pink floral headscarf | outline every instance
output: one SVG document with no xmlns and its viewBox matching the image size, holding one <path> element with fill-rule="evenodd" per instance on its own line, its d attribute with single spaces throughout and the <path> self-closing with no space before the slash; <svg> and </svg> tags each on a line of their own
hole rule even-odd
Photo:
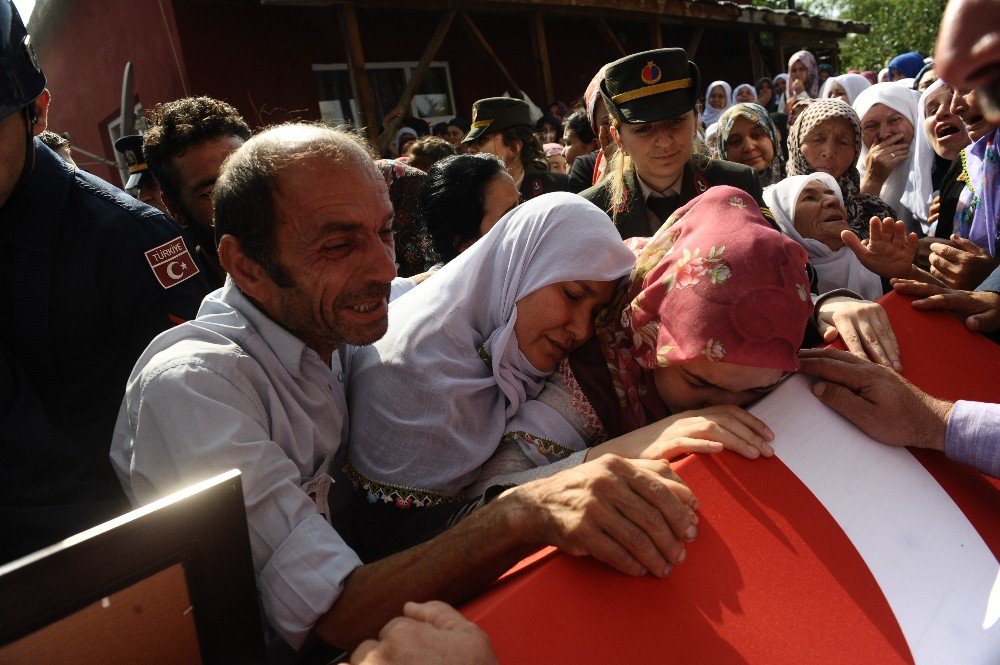
<svg viewBox="0 0 1000 665">
<path fill-rule="evenodd" d="M 676 211 L 652 238 L 633 238 L 627 244 L 638 257 L 627 284 L 598 319 L 598 332 L 628 430 L 646 425 L 647 412 L 655 417 L 666 415 L 648 370 L 701 358 L 714 361 L 791 371 L 799 369 L 797 352 L 813 309 L 805 267 L 807 258 L 801 246 L 774 229 L 765 221 L 752 197 L 740 189 L 717 185 Z"/>
</svg>

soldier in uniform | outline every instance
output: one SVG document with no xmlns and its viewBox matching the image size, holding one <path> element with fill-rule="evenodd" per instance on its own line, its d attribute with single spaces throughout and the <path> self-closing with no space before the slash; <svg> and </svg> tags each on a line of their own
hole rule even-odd
<svg viewBox="0 0 1000 665">
<path fill-rule="evenodd" d="M 525 101 L 504 97 L 479 99 L 473 106 L 473 120 L 471 129 L 462 142 L 470 153 L 486 152 L 497 156 L 503 161 L 520 192 L 524 201 L 549 192 L 569 190 L 568 175 L 550 172 L 548 162 L 541 144 L 533 134 L 529 108 Z"/>
<path fill-rule="evenodd" d="M 750 167 L 695 154 L 695 139 L 699 120 L 694 110 L 700 82 L 699 70 L 682 49 L 668 48 L 634 54 L 611 63 L 600 86 L 600 92 L 612 119 L 611 136 L 618 149 L 601 183 L 581 192 L 582 196 L 607 211 L 624 238 L 652 235 L 675 210 L 712 186 L 729 185 L 747 191 L 765 212 L 760 181 Z"/>
<path fill-rule="evenodd" d="M 109 460 L 110 443 L 128 375 L 137 358 L 155 335 L 179 322 L 193 317 L 209 287 L 179 227 L 170 219 L 100 179 L 72 167 L 34 137 L 45 129 L 48 97 L 45 82 L 23 24 L 11 0 L 0 0 L 0 258 L 0 490 L 0 553 L 5 559 L 30 552 L 129 509 Z"/>
<path fill-rule="evenodd" d="M 167 214 L 168 210 L 162 199 L 162 193 L 160 187 L 150 171 L 142 152 L 143 137 L 139 135 L 129 135 L 119 138 L 114 145 L 115 149 L 124 157 L 129 173 L 129 177 L 124 187 L 125 191 L 139 200 Z"/>
</svg>

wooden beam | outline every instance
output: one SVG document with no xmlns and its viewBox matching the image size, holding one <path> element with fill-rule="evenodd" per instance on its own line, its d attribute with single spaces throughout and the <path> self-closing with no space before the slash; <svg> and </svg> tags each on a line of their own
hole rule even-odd
<svg viewBox="0 0 1000 665">
<path fill-rule="evenodd" d="M 459 9 L 458 14 L 462 21 L 463 26 L 472 39 L 479 45 L 487 59 L 506 86 L 510 95 L 516 98 L 522 98 L 522 92 L 520 87 L 509 72 L 504 66 L 496 53 L 476 26 L 469 15 L 464 10 Z"/>
<path fill-rule="evenodd" d="M 602 37 L 615 52 L 617 58 L 626 57 L 627 53 L 604 18 L 602 17 L 595 17 L 594 21 Z"/>
<path fill-rule="evenodd" d="M 396 106 L 398 108 L 409 109 L 413 97 L 423 81 L 455 17 L 457 10 L 451 9 L 442 14 L 434 33 L 429 41 L 417 66 L 410 78 Z M 379 151 L 383 152 L 388 146 L 400 124 L 401 118 L 395 117 L 388 124 L 379 138 Z"/>
<path fill-rule="evenodd" d="M 649 22 L 650 42 L 650 49 L 660 49 L 664 47 L 662 27 L 658 20 L 654 20 Z"/>
<path fill-rule="evenodd" d="M 347 59 L 350 79 L 354 99 L 361 117 L 355 118 L 355 122 L 363 126 L 370 140 L 374 142 L 378 135 L 379 123 L 375 113 L 373 93 L 367 74 L 358 25 L 355 6 L 353 2 L 344 4 L 338 7 L 338 17 Z"/>
<path fill-rule="evenodd" d="M 692 35 L 687 50 L 687 55 L 688 59 L 694 61 L 702 38 L 705 30 L 704 26 L 700 26 L 695 29 Z"/>
<path fill-rule="evenodd" d="M 536 71 L 538 72 L 540 88 L 544 93 L 543 108 L 547 114 L 548 104 L 552 103 L 555 99 L 549 58 L 542 14 L 537 12 L 532 15 L 532 26 L 531 35 L 532 47 Z"/>
</svg>

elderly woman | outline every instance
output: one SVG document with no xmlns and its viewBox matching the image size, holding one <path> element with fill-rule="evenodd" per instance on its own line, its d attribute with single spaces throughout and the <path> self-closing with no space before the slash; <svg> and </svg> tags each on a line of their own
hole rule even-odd
<svg viewBox="0 0 1000 665">
<path fill-rule="evenodd" d="M 860 119 L 863 143 L 858 160 L 858 169 L 861 176 L 861 192 L 877 196 L 912 225 L 912 213 L 902 205 L 901 198 L 905 190 L 909 175 L 913 169 L 930 168 L 930 160 L 925 164 L 917 164 L 914 160 L 919 119 L 918 102 L 919 94 L 911 89 L 892 83 L 882 83 L 871 87 L 861 92 L 853 104 L 854 109 Z"/>
<path fill-rule="evenodd" d="M 798 369 L 797 354 L 811 317 L 805 252 L 791 240 L 771 228 L 750 196 L 740 190 L 720 185 L 682 207 L 652 238 L 635 238 L 627 242 L 636 254 L 636 266 L 597 320 L 595 337 L 565 360 L 557 373 L 552 374 L 541 392 L 509 425 L 507 434 L 472 489 L 474 493 L 492 484 L 518 481 L 517 473 L 526 468 L 554 466 L 560 468 L 608 453 L 631 458 L 669 458 L 688 452 L 713 453 L 728 449 L 752 459 L 772 454 L 767 426 L 741 409 L 776 387 L 784 374 Z"/>
<path fill-rule="evenodd" d="M 720 118 L 718 132 L 718 153 L 720 158 L 749 166 L 753 168 L 763 186 L 774 184 L 784 178 L 784 166 L 780 154 L 777 132 L 769 115 L 763 107 L 753 103 L 745 104 L 740 103 L 730 108 Z"/>
<path fill-rule="evenodd" d="M 971 141 L 962 119 L 951 112 L 954 91 L 941 80 L 937 80 L 921 95 L 918 106 L 919 111 L 917 137 L 913 162 L 916 167 L 911 172 L 901 199 L 902 206 L 910 211 L 914 220 L 920 224 L 922 236 L 936 236 L 936 218 L 932 219 L 931 209 L 935 198 L 943 189 L 956 190 L 959 171 L 951 168 L 962 151 Z M 952 178 L 946 178 L 951 169 Z"/>
<path fill-rule="evenodd" d="M 969 290 L 976 288 L 997 267 L 998 241 L 1000 234 L 1000 154 L 997 147 L 997 125 L 989 122 L 979 107 L 977 91 L 973 90 L 963 95 L 960 91 L 955 91 L 950 109 L 962 119 L 972 143 L 963 150 L 960 159 L 955 162 L 941 191 L 938 223 L 936 231 L 939 240 L 929 256 L 930 272 L 951 288 Z"/>
<path fill-rule="evenodd" d="M 840 186 L 848 216 L 848 223 L 852 231 L 864 239 L 869 235 L 869 222 L 872 217 L 896 217 L 895 211 L 876 196 L 864 193 L 860 189 L 860 176 L 856 163 L 862 148 L 861 127 L 859 117 L 848 104 L 838 99 L 820 99 L 812 102 L 793 125 L 789 126 L 787 171 L 789 175 L 806 175 L 818 172 L 828 173 L 835 178 Z"/>
<path fill-rule="evenodd" d="M 872 85 L 863 75 L 849 73 L 842 75 L 829 78 L 824 84 L 820 96 L 822 98 L 837 98 L 842 100 L 851 105 L 860 93 Z"/>
<path fill-rule="evenodd" d="M 783 231 L 806 249 L 810 263 L 816 271 L 818 291 L 823 294 L 845 288 L 868 300 L 873 300 L 881 296 L 888 290 L 880 275 L 867 268 L 844 240 L 844 232 L 849 232 L 847 215 L 839 185 L 833 177 L 825 173 L 815 173 L 810 175 L 792 176 L 765 190 L 765 200 Z M 904 245 L 901 252 L 901 270 L 889 271 L 884 277 L 909 277 L 912 258 L 916 245 L 916 237 L 901 234 L 897 241 Z M 881 243 L 881 223 L 876 232 Z"/>
<path fill-rule="evenodd" d="M 698 124 L 695 108 L 699 76 L 697 68 L 682 49 L 659 49 L 629 56 L 611 64 L 601 85 L 601 93 L 612 118 L 611 134 L 618 148 L 603 180 L 580 195 L 607 211 L 624 238 L 650 236 L 679 207 L 715 185 L 731 185 L 747 191 L 762 205 L 760 182 L 751 168 L 694 153 Z"/>
<path fill-rule="evenodd" d="M 722 113 L 730 106 L 732 97 L 732 88 L 726 81 L 718 80 L 711 83 L 706 89 L 704 105 L 704 110 L 700 117 L 702 123 L 706 128 L 713 123 L 717 122 Z"/>
<path fill-rule="evenodd" d="M 856 299 L 873 300 L 889 291 L 889 278 L 905 278 L 927 281 L 929 276 L 912 264 L 917 245 L 917 234 L 906 232 L 902 222 L 876 218 L 870 219 L 870 238 L 865 244 L 848 228 L 847 215 L 839 183 L 827 173 L 814 173 L 806 176 L 792 176 L 765 190 L 765 199 L 779 225 L 786 234 L 805 248 L 816 275 L 816 287 L 822 295 L 816 312 L 819 331 L 828 343 L 838 336 L 827 325 L 840 325 L 849 332 L 842 336 L 851 351 L 899 369 L 898 345 L 883 309 L 874 303 L 839 301 L 833 310 L 823 301 L 850 292 Z M 858 319 L 849 329 L 843 318 L 851 311 Z M 860 332 L 860 340 L 850 338 Z"/>
</svg>

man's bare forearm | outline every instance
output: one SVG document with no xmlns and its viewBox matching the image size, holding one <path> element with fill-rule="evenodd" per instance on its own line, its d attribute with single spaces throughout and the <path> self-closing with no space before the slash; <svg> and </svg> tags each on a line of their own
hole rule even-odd
<svg viewBox="0 0 1000 665">
<path fill-rule="evenodd" d="M 462 602 L 483 588 L 521 559 L 538 548 L 538 544 L 526 543 L 516 526 L 520 514 L 513 507 L 517 498 L 505 496 L 497 499 L 432 540 L 357 569 L 347 578 L 343 591 L 333 606 L 316 624 L 315 633 L 326 642 L 345 648 L 353 648 L 363 640 L 375 637 L 386 622 L 400 614 L 405 602 L 437 599 L 452 603 Z"/>
</svg>

